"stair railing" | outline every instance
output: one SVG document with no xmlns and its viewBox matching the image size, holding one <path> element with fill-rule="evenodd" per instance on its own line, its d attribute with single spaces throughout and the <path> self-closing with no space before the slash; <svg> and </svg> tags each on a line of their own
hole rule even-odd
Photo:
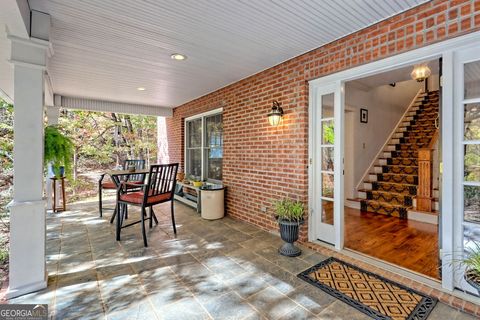
<svg viewBox="0 0 480 320">
<path fill-rule="evenodd" d="M 432 175 L 433 177 L 433 153 L 439 134 L 439 130 L 438 127 L 435 131 L 429 144 L 427 147 L 418 149 L 418 182 L 416 202 L 416 209 L 420 211 L 428 212 L 432 212 L 433 192 Z"/>
</svg>

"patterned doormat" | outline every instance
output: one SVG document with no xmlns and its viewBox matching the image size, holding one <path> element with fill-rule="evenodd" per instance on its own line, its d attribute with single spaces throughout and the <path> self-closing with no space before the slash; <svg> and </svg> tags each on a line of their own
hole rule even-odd
<svg viewBox="0 0 480 320">
<path fill-rule="evenodd" d="M 307 282 L 319 288 L 336 298 L 345 302 L 360 311 L 370 316 L 375 319 L 390 319 L 397 320 L 412 319 L 419 320 L 426 319 L 436 304 L 437 300 L 397 283 L 332 257 L 308 269 L 299 274 L 298 277 Z"/>
</svg>

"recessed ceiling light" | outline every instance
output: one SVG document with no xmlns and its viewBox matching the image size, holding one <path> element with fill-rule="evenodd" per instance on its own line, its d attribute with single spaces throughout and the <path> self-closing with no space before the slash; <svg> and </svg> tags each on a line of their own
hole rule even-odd
<svg viewBox="0 0 480 320">
<path fill-rule="evenodd" d="M 188 59 L 187 58 L 185 55 L 177 53 L 175 53 L 171 55 L 171 59 L 177 60 L 181 61 L 182 60 Z"/>
<path fill-rule="evenodd" d="M 138 87 L 137 90 L 140 91 L 144 91 L 147 89 L 143 87 Z"/>
</svg>

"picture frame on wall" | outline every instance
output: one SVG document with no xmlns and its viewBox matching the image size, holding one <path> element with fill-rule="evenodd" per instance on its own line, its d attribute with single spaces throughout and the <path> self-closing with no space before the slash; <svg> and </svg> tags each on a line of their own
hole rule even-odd
<svg viewBox="0 0 480 320">
<path fill-rule="evenodd" d="M 368 110 L 363 108 L 361 108 L 360 111 L 360 122 L 363 123 L 368 123 Z"/>
</svg>

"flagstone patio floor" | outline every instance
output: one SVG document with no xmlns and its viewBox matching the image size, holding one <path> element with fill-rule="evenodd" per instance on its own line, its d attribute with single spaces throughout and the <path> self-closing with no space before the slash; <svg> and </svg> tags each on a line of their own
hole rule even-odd
<svg viewBox="0 0 480 320">
<path fill-rule="evenodd" d="M 202 220 L 194 210 L 179 203 L 175 204 L 178 234 L 174 236 L 169 217 L 169 204 L 157 205 L 155 210 L 160 223 L 148 232 L 149 248 L 144 248 L 139 224 L 122 230 L 121 242 L 115 241 L 115 228 L 109 221 L 111 211 L 107 211 L 103 218 L 99 218 L 97 202 L 87 202 L 71 205 L 68 211 L 58 214 L 49 214 L 47 220 L 47 264 L 49 276 L 48 289 L 10 300 L 9 303 L 48 303 L 51 318 L 58 319 L 347 319 L 371 319 L 355 309 L 297 278 L 298 273 L 321 261 L 327 257 L 302 247 L 303 254 L 296 258 L 283 257 L 276 253 L 281 241 L 277 235 L 266 232 L 246 223 L 228 217 L 214 221 Z M 428 319 L 474 319 L 439 302 Z M 131 211 L 129 221 L 138 218 L 138 211 Z"/>
</svg>

